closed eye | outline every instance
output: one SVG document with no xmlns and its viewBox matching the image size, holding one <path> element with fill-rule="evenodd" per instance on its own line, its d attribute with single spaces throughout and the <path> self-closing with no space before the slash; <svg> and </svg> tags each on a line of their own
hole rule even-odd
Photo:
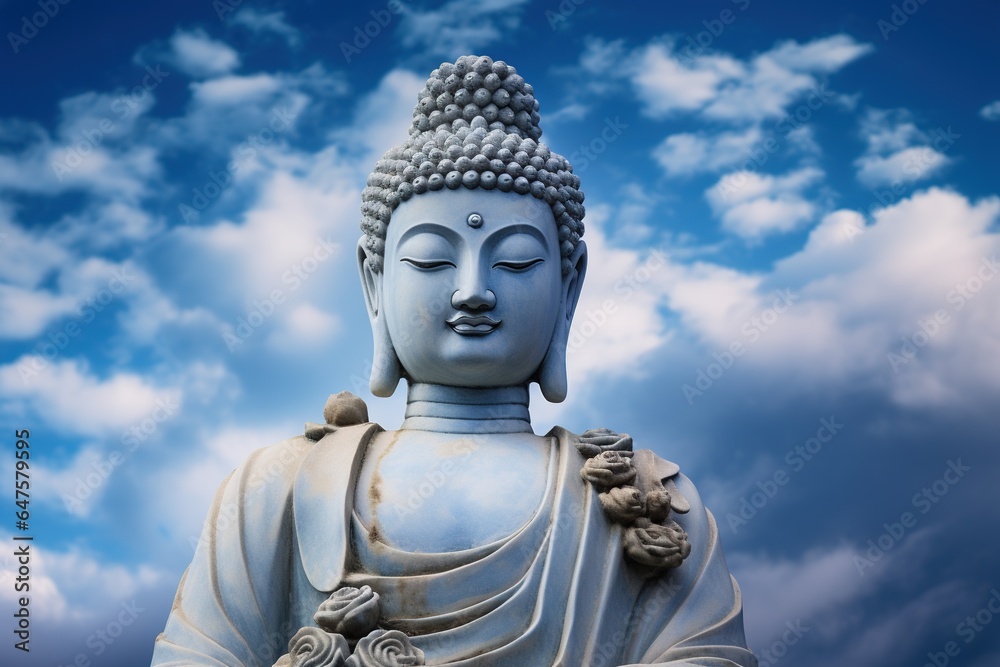
<svg viewBox="0 0 1000 667">
<path fill-rule="evenodd" d="M 520 261 L 502 261 L 496 262 L 493 266 L 493 268 L 500 268 L 512 271 L 524 271 L 540 263 L 544 262 L 544 258 L 535 258 L 530 260 Z"/>
<path fill-rule="evenodd" d="M 454 268 L 455 264 L 446 260 L 419 260 L 407 257 L 403 257 L 400 261 L 407 263 L 421 270 L 433 270 L 448 267 Z"/>
</svg>

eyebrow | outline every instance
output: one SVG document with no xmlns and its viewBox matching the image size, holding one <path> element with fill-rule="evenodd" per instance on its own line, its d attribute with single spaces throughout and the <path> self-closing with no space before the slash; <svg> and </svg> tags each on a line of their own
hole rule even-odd
<svg viewBox="0 0 1000 667">
<path fill-rule="evenodd" d="M 397 241 L 398 246 L 413 236 L 424 233 L 431 233 L 448 239 L 454 243 L 464 242 L 462 236 L 451 227 L 435 222 L 428 221 L 415 224 L 404 232 Z M 506 225 L 489 233 L 484 241 L 493 241 L 495 236 L 505 237 L 517 233 L 525 233 L 535 238 L 546 248 L 548 241 L 542 231 L 533 225 L 521 223 Z"/>
<path fill-rule="evenodd" d="M 436 222 L 423 222 L 415 225 L 406 230 L 400 237 L 397 242 L 397 246 L 402 244 L 411 237 L 420 234 L 427 233 L 431 233 L 448 239 L 454 243 L 462 243 L 462 238 L 454 229 Z"/>
<path fill-rule="evenodd" d="M 541 243 L 543 247 L 547 247 L 547 240 L 541 230 L 534 226 L 521 223 L 522 224 L 514 224 L 502 227 L 490 233 L 486 240 L 493 241 L 495 236 L 505 237 L 517 233 L 526 233 L 536 238 Z"/>
</svg>

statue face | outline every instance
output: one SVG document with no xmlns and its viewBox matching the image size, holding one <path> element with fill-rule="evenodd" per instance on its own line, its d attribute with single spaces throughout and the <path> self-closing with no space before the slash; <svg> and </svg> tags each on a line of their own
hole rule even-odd
<svg viewBox="0 0 1000 667">
<path fill-rule="evenodd" d="M 387 233 L 380 303 L 392 344 L 404 369 L 412 380 L 446 385 L 479 387 L 516 385 L 529 381 L 546 355 L 559 316 L 566 317 L 558 237 L 552 211 L 545 202 L 524 194 L 462 189 L 431 192 L 412 197 L 395 210 Z"/>
</svg>

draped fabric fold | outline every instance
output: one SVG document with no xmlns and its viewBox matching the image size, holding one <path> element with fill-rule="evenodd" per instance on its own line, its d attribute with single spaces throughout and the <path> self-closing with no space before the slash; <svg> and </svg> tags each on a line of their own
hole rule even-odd
<svg viewBox="0 0 1000 667">
<path fill-rule="evenodd" d="M 722 555 L 717 527 L 689 480 L 662 458 L 658 470 L 670 471 L 674 487 L 692 507 L 689 513 L 676 517 L 691 543 L 692 552 L 680 567 L 650 580 L 623 555 L 622 528 L 605 517 L 595 489 L 578 475 L 584 459 L 576 450 L 577 437 L 558 427 L 548 434 L 552 444 L 546 493 L 533 517 L 509 537 L 478 548 L 446 554 L 411 554 L 386 546 L 367 530 L 353 510 L 354 482 L 368 442 L 381 429 L 374 423 L 335 429 L 316 444 L 299 437 L 255 453 L 220 487 L 192 562 L 181 583 L 164 633 L 158 638 L 152 665 L 171 666 L 271 667 L 299 627 L 314 625 L 312 614 L 330 592 L 342 586 L 370 586 L 381 595 L 382 628 L 403 630 L 424 654 L 428 665 L 554 665 L 591 667 L 648 664 L 668 666 L 753 667 L 757 661 L 745 647 L 740 594 Z"/>
</svg>

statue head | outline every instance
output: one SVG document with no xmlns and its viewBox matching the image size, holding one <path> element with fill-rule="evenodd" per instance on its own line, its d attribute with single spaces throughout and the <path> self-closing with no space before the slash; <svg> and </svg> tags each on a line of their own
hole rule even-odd
<svg viewBox="0 0 1000 667">
<path fill-rule="evenodd" d="M 413 381 L 468 387 L 514 386 L 537 380 L 546 399 L 558 403 L 566 396 L 566 343 L 586 268 L 586 247 L 582 240 L 584 208 L 580 182 L 568 161 L 540 142 L 538 107 L 532 88 L 512 67 L 484 56 L 464 56 L 433 71 L 418 99 L 408 141 L 389 150 L 376 165 L 362 194 L 362 236 L 358 248 L 358 261 L 375 343 L 371 388 L 374 395 L 391 396 L 401 376 Z"/>
</svg>

